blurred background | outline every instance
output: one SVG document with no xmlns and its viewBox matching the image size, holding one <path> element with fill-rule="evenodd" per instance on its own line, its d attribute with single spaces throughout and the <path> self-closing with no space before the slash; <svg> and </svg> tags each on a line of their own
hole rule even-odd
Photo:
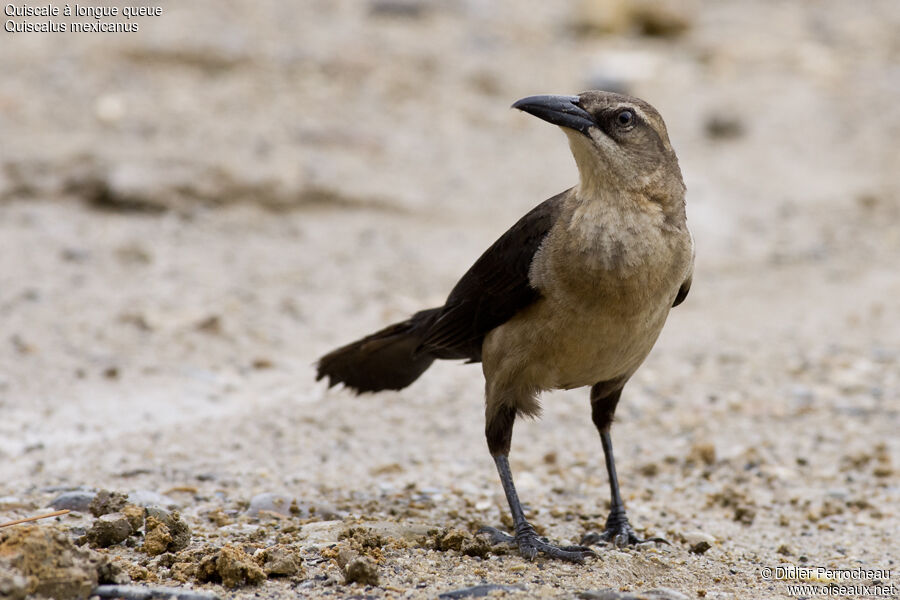
<svg viewBox="0 0 900 600">
<path fill-rule="evenodd" d="M 482 380 L 479 367 L 439 364 L 407 391 L 357 399 L 314 382 L 313 361 L 327 350 L 427 306 L 440 305 L 456 280 L 488 245 L 529 208 L 577 182 L 565 137 L 555 128 L 507 107 L 522 96 L 599 89 L 622 91 L 650 101 L 665 118 L 688 185 L 688 219 L 696 240 L 697 264 L 691 296 L 674 312 L 654 352 L 626 390 L 614 432 L 624 493 L 634 524 L 679 543 L 691 530 L 703 530 L 717 541 L 702 563 L 681 561 L 684 550 L 663 551 L 664 570 L 636 551 L 607 561 L 609 585 L 670 582 L 727 593 L 757 583 L 756 566 L 807 557 L 811 564 L 882 567 L 897 554 L 900 405 L 900 5 L 895 0 L 794 2 L 573 0 L 564 2 L 383 0 L 227 1 L 162 2 L 162 16 L 138 18 L 138 33 L 0 33 L 0 497 L 0 515 L 41 506 L 51 486 L 104 486 L 117 489 L 194 489 L 173 497 L 188 515 L 215 504 L 236 511 L 257 493 L 280 493 L 341 508 L 345 519 L 395 512 L 442 527 L 499 523 L 506 506 L 482 437 Z M 606 477 L 585 391 L 545 394 L 543 420 L 516 425 L 512 456 L 521 494 L 552 537 L 575 540 L 605 515 Z M 413 585 L 393 575 L 398 590 Z"/>
</svg>

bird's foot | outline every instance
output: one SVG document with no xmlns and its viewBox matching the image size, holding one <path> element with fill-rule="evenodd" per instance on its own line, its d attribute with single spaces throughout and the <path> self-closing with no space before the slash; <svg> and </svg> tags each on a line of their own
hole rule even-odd
<svg viewBox="0 0 900 600">
<path fill-rule="evenodd" d="M 531 525 L 527 523 L 517 527 L 515 537 L 492 527 L 482 527 L 478 532 L 488 534 L 492 544 L 514 544 L 518 547 L 520 554 L 531 561 L 540 553 L 552 558 L 579 563 L 583 563 L 586 557 L 596 555 L 594 551 L 583 545 L 567 546 L 557 546 L 552 544 L 545 538 L 539 537 Z"/>
<path fill-rule="evenodd" d="M 647 543 L 657 543 L 670 544 L 665 538 L 657 537 L 645 539 L 638 536 L 628 521 L 624 514 L 618 515 L 611 514 L 607 520 L 605 529 L 602 533 L 590 532 L 583 536 L 580 543 L 587 546 L 594 545 L 601 543 L 611 544 L 619 548 L 630 545 L 637 545 Z"/>
</svg>

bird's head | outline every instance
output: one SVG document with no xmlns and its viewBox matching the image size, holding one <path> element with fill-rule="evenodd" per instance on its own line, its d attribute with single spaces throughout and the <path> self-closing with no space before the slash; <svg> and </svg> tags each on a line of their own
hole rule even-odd
<svg viewBox="0 0 900 600">
<path fill-rule="evenodd" d="M 639 195 L 657 202 L 683 202 L 685 190 L 677 158 L 669 140 L 665 124 L 658 112 L 649 104 L 634 97 L 603 91 L 587 91 L 576 96 L 546 95 L 526 97 L 514 103 L 511 107 L 524 111 L 561 127 L 567 135 L 580 175 L 579 194 L 590 197 L 595 196 L 607 197 L 611 194 Z"/>
</svg>

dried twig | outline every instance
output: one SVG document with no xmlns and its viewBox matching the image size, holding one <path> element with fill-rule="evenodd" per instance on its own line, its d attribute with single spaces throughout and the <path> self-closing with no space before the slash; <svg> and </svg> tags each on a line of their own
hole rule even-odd
<svg viewBox="0 0 900 600">
<path fill-rule="evenodd" d="M 23 523 L 30 522 L 46 518 L 54 517 L 59 516 L 66 514 L 71 511 L 67 509 L 64 509 L 50 513 L 21 519 L 7 522 L 4 523 L 0 523 L 0 528 L 11 526 Z"/>
</svg>

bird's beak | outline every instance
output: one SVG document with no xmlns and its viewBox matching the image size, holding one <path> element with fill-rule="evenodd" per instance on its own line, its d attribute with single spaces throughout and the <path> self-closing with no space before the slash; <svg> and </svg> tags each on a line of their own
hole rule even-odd
<svg viewBox="0 0 900 600">
<path fill-rule="evenodd" d="M 587 129 L 596 124 L 590 114 L 579 105 L 580 98 L 576 96 L 550 95 L 540 95 L 523 98 L 515 102 L 511 107 L 526 112 L 557 126 L 569 128 L 580 132 L 585 135 L 589 135 Z"/>
</svg>

